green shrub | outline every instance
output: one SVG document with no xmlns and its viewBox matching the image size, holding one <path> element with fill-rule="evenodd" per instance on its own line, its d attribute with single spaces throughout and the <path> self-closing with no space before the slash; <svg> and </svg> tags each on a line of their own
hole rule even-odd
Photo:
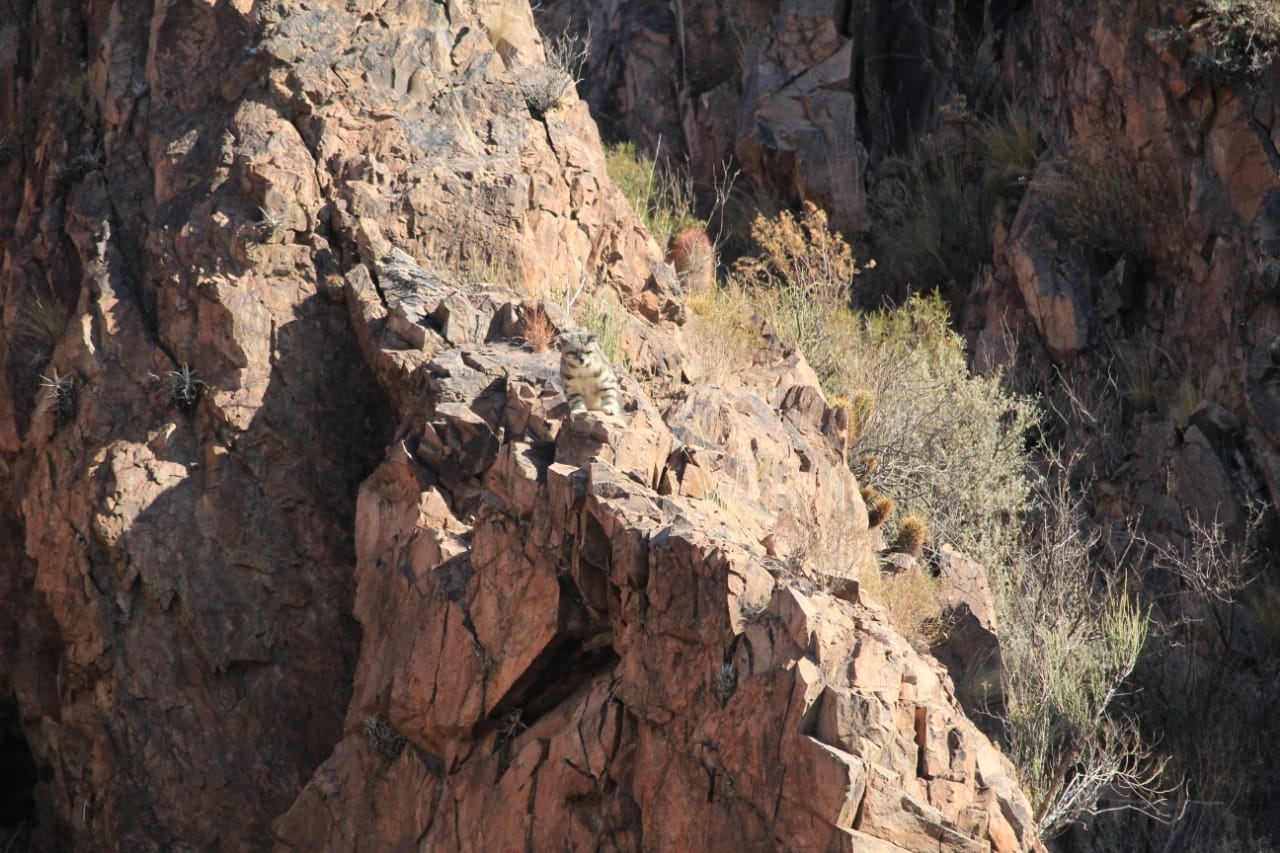
<svg viewBox="0 0 1280 853">
<path fill-rule="evenodd" d="M 989 119 L 979 123 L 976 136 L 986 168 L 985 182 L 987 189 L 1000 195 L 1018 199 L 1025 191 L 1038 161 L 1039 149 L 1036 133 L 1025 115 L 1010 108 L 1000 119 Z"/>
<path fill-rule="evenodd" d="M 692 183 L 687 173 L 637 151 L 634 144 L 629 141 L 606 147 L 606 166 L 610 179 L 629 201 L 633 209 L 651 235 L 664 248 L 669 245 L 673 236 L 687 227 L 706 225 L 692 214 L 695 202 Z"/>
<path fill-rule="evenodd" d="M 912 297 L 903 307 L 861 317 L 856 335 L 848 339 L 843 354 L 846 387 L 872 394 L 875 402 L 862 425 L 862 436 L 851 447 L 851 459 L 871 453 L 877 460 L 875 478 L 879 489 L 893 495 L 905 512 L 930 518 L 934 540 L 949 542 L 985 564 L 1001 558 L 1009 545 L 1009 522 L 1026 509 L 1030 495 L 1029 458 L 1024 439 L 1040 418 L 1032 400 L 1009 392 L 998 379 L 971 376 L 961 338 L 949 327 L 949 313 L 940 295 Z"/>
</svg>

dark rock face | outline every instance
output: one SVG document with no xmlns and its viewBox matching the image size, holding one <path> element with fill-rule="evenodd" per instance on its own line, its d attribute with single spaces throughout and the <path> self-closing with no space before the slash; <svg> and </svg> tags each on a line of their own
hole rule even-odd
<svg viewBox="0 0 1280 853">
<path fill-rule="evenodd" d="M 6 20 L 0 106 L 16 155 L 2 169 L 7 207 L 0 228 L 4 379 L 0 392 L 4 535 L 4 690 L 15 696 L 20 724 L 39 771 L 36 845 L 50 849 L 205 847 L 218 843 L 244 850 L 269 844 L 269 821 L 285 808 L 340 729 L 359 637 L 349 613 L 353 489 L 379 456 L 391 423 L 341 311 L 317 298 L 311 247 L 278 242 L 250 247 L 260 257 L 248 262 L 240 236 L 272 201 L 251 164 L 287 161 L 296 132 L 244 96 L 260 67 L 251 50 L 262 22 L 231 5 L 172 3 L 157 6 L 92 4 L 29 8 Z M 40 386 L 39 376 L 63 378 L 66 391 Z"/>
<path fill-rule="evenodd" d="M 856 3 L 765 0 L 761 2 L 595 3 L 586 22 L 577 3 L 558 0 L 540 8 L 539 26 L 545 34 L 590 30 L 592 52 L 582 88 L 594 115 L 609 132 L 688 164 L 696 182 L 710 187 L 726 159 L 734 158 L 752 184 L 791 203 L 809 199 L 827 210 L 834 226 L 852 235 L 869 229 L 866 192 L 869 157 L 905 151 L 925 133 L 941 129 L 940 115 L 956 98 L 959 51 L 972 56 L 981 73 L 995 77 L 982 6 L 914 0 L 908 3 Z M 992 9 L 989 14 L 1003 20 L 1010 12 Z"/>
</svg>

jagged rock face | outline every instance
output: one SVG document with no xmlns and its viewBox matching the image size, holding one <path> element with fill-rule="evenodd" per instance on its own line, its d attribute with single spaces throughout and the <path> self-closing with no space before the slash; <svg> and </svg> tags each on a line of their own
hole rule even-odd
<svg viewBox="0 0 1280 853">
<path fill-rule="evenodd" d="M 1153 199 L 1135 199 L 1135 217 L 1142 217 L 1142 248 L 1119 258 L 1082 249 L 1057 227 L 1058 212 L 1032 188 L 1011 217 L 996 223 L 994 267 L 980 289 L 987 295 L 1016 290 L 1022 301 L 1008 313 L 1009 299 L 973 299 L 968 324 L 989 334 L 1011 320 L 1042 340 L 1056 363 L 1067 365 L 1088 352 L 1126 351 L 1145 361 L 1162 387 L 1195 396 L 1175 418 L 1169 399 L 1155 401 L 1162 420 L 1135 422 L 1128 441 L 1132 466 L 1123 498 L 1132 512 L 1141 512 L 1156 537 L 1187 535 L 1187 518 L 1225 525 L 1233 541 L 1240 541 L 1245 501 L 1280 500 L 1280 440 L 1272 404 L 1280 314 L 1273 283 L 1279 162 L 1274 129 L 1280 121 L 1280 107 L 1275 98 L 1280 68 L 1251 79 L 1218 80 L 1205 71 L 1206 45 L 1197 37 L 1192 7 L 1088 2 L 1037 10 L 1013 18 L 1007 32 L 1002 75 L 1013 102 L 1029 113 L 1057 154 L 1101 146 L 1116 161 L 1137 164 L 1159 178 L 1149 189 Z"/>
<path fill-rule="evenodd" d="M 592 3 L 589 20 L 592 49 L 584 85 L 593 112 L 606 128 L 688 164 L 695 180 L 708 187 L 722 179 L 724 165 L 731 158 L 755 187 L 792 203 L 810 199 L 826 210 L 833 226 L 851 234 L 869 229 L 866 188 L 869 152 L 902 151 L 936 123 L 936 113 L 956 96 L 954 45 L 957 31 L 981 33 L 983 12 L 931 0 L 888 3 L 816 3 L 805 0 L 756 0 L 747 3 L 687 2 L 614 2 Z M 539 25 L 544 33 L 586 30 L 580 3 L 556 0 L 540 9 Z"/>
<path fill-rule="evenodd" d="M 22 6 L 0 30 L 0 125 L 14 129 L 0 167 L 0 359 L 0 691 L 37 764 L 35 849 L 468 849 L 594 847 L 602 836 L 627 849 L 771 847 L 881 849 L 939 837 L 953 850 L 1035 846 L 1008 764 L 964 720 L 935 664 L 921 659 L 868 608 L 784 582 L 760 542 L 777 510 L 780 476 L 799 513 L 840 512 L 857 532 L 866 516 L 843 456 L 841 417 L 823 403 L 801 359 L 777 365 L 735 392 L 685 392 L 738 416 L 698 427 L 700 413 L 671 404 L 667 422 L 643 390 L 680 379 L 683 311 L 673 273 L 604 174 L 600 144 L 584 105 L 573 102 L 535 118 L 515 84 L 540 53 L 527 7 L 401 3 L 327 6 L 124 2 Z M 551 355 L 522 351 L 524 299 L 510 287 L 551 294 L 588 276 L 631 313 L 623 340 L 638 380 L 626 375 L 627 425 L 590 416 L 564 424 Z M 715 499 L 722 492 L 756 495 L 748 524 L 729 524 Z M 756 445 L 777 451 L 760 469 L 723 461 Z"/>
<path fill-rule="evenodd" d="M 775 518 L 785 481 L 792 511 L 837 510 L 857 537 L 868 529 L 856 482 L 843 464 L 839 436 L 823 430 L 825 404 L 803 404 L 795 386 L 778 391 L 779 409 L 748 393 L 700 387 L 662 419 L 637 384 L 626 382 L 623 417 L 568 416 L 552 353 L 534 353 L 499 334 L 454 347 L 429 329 L 421 346 L 409 347 L 384 324 L 397 300 L 378 301 L 363 268 L 348 276 L 348 302 L 371 364 L 395 359 L 403 371 L 378 375 L 408 387 L 429 387 L 429 406 L 361 487 L 357 514 L 356 613 L 364 632 L 344 738 L 276 827 L 284 850 L 475 849 L 594 849 L 606 838 L 614 849 L 874 849 L 1015 850 L 1037 846 L 1026 803 L 1013 785 L 1011 766 L 959 712 L 940 664 L 921 657 L 869 607 L 822 592 L 769 558 L 750 519 L 725 521 L 738 501 Z M 474 295 L 476 311 L 513 320 L 514 341 L 528 305 L 493 306 L 488 296 Z M 369 733 L 384 723 L 404 738 L 396 749 Z M 728 464 L 753 446 L 760 469 Z"/>
</svg>

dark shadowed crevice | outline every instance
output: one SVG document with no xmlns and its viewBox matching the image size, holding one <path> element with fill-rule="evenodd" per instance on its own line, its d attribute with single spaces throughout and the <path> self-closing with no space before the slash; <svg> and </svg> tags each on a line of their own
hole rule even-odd
<svg viewBox="0 0 1280 853">
<path fill-rule="evenodd" d="M 18 724 L 18 711 L 10 699 L 0 700 L 0 850 L 27 850 L 35 821 L 34 789 L 37 781 L 37 770 L 31 750 Z"/>
</svg>

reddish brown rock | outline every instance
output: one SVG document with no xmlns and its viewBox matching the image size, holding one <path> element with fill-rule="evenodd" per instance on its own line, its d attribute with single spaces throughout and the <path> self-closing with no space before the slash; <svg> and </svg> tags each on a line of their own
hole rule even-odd
<svg viewBox="0 0 1280 853">
<path fill-rule="evenodd" d="M 876 797 L 931 797 L 910 831 L 953 833 L 981 843 L 996 821 L 973 819 L 977 787 L 1012 772 L 988 744 L 971 781 L 919 776 L 918 707 L 944 731 L 964 727 L 944 679 L 869 611 L 816 590 L 761 547 L 785 511 L 807 523 L 834 515 L 853 532 L 837 564 L 793 570 L 817 577 L 855 564 L 866 522 L 856 482 L 843 464 L 841 426 L 799 356 L 780 358 L 741 389 L 689 388 L 660 411 L 645 389 L 679 383 L 684 307 L 659 251 L 605 175 L 598 136 L 582 103 L 531 111 L 516 83 L 541 54 L 525 8 L 503 24 L 500 4 L 327 8 L 174 2 L 31 9 L 1 39 L 0 117 L 23 136 L 1 194 L 4 385 L 0 385 L 0 555 L 6 557 L 0 607 L 0 693 L 41 771 L 35 790 L 36 849 L 561 849 L 609 839 L 620 849 L 849 849 L 897 831 L 864 819 L 869 777 L 892 771 Z M 584 280 L 583 298 L 625 311 L 624 414 L 567 417 L 554 353 L 527 346 L 527 304 L 567 303 Z M 838 726 L 825 738 L 814 722 L 841 696 L 876 704 L 880 727 L 863 741 Z M 48 295 L 66 322 L 40 342 L 10 334 L 16 317 Z M 1035 848 L 1022 795 L 1007 784 L 978 811 L 1014 815 L 1017 845 Z M 40 372 L 74 378 L 71 402 L 32 397 Z M 927 729 L 928 767 L 957 760 Z M 575 321 L 568 311 L 547 313 L 558 330 Z M 968 787 L 928 794 L 938 780 Z"/>
</svg>

